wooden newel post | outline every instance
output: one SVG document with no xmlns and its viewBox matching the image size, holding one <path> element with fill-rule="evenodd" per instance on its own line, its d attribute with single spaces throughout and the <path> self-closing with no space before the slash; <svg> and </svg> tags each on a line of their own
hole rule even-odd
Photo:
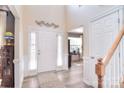
<svg viewBox="0 0 124 93">
<path fill-rule="evenodd" d="M 98 79 L 98 88 L 103 88 L 103 79 L 105 72 L 105 67 L 103 63 L 102 62 L 102 58 L 101 58 L 97 60 L 98 62 L 96 65 L 96 72 Z"/>
</svg>

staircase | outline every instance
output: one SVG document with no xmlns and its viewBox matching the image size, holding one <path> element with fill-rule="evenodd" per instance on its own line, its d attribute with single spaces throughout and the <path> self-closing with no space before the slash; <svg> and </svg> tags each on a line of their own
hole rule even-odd
<svg viewBox="0 0 124 93">
<path fill-rule="evenodd" d="M 122 29 L 117 36 L 113 44 L 109 50 L 108 50 L 106 55 L 102 58 L 97 59 L 97 63 L 95 67 L 95 71 L 98 78 L 98 88 L 106 88 L 104 87 L 111 88 L 123 88 L 124 86 L 124 81 L 123 72 L 122 67 L 123 69 L 123 64 L 121 63 L 119 63 L 120 61 L 118 63 L 115 64 L 119 64 L 120 65 L 112 65 L 115 63 L 112 63 L 113 61 L 111 60 L 112 58 L 118 50 L 119 45 L 123 37 L 124 33 L 124 28 L 122 28 Z M 120 57 L 120 54 L 119 55 Z"/>
</svg>

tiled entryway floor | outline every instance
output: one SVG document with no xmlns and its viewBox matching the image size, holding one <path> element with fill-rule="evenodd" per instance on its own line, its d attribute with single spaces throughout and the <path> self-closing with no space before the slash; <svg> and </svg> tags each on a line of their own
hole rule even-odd
<svg viewBox="0 0 124 93">
<path fill-rule="evenodd" d="M 41 73 L 36 76 L 29 77 L 24 79 L 23 86 L 23 88 L 91 88 L 91 86 L 89 86 L 84 83 L 83 82 L 83 62 L 73 62 L 72 67 L 67 71 L 60 71 L 56 72 L 58 71 L 47 72 Z"/>
</svg>

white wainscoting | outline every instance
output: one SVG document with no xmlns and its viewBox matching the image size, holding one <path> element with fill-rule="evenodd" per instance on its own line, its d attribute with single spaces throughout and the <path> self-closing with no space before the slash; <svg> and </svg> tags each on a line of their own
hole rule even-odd
<svg viewBox="0 0 124 93">
<path fill-rule="evenodd" d="M 14 72 L 15 84 L 15 88 L 21 88 L 23 83 L 24 75 L 24 61 L 22 57 L 19 61 L 19 59 L 16 59 L 12 62 L 14 62 Z"/>
<path fill-rule="evenodd" d="M 96 75 L 95 72 L 95 65 L 97 61 L 95 60 L 97 59 L 93 59 L 90 57 L 84 57 L 83 60 L 84 60 L 84 64 L 83 75 L 83 79 L 84 83 L 85 83 L 94 87 L 97 88 L 97 80 L 98 80 Z"/>
</svg>

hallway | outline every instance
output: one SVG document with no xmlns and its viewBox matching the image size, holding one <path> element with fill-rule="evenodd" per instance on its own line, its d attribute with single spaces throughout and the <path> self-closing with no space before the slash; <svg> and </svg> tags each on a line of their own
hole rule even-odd
<svg viewBox="0 0 124 93">
<path fill-rule="evenodd" d="M 60 71 L 56 72 L 56 71 L 51 72 L 47 72 L 41 73 L 36 76 L 25 78 L 23 84 L 23 88 L 89 88 L 92 86 L 89 86 L 84 83 L 83 82 L 83 66 L 82 62 L 76 62 L 78 63 L 73 63 L 71 69 L 67 71 Z"/>
</svg>

